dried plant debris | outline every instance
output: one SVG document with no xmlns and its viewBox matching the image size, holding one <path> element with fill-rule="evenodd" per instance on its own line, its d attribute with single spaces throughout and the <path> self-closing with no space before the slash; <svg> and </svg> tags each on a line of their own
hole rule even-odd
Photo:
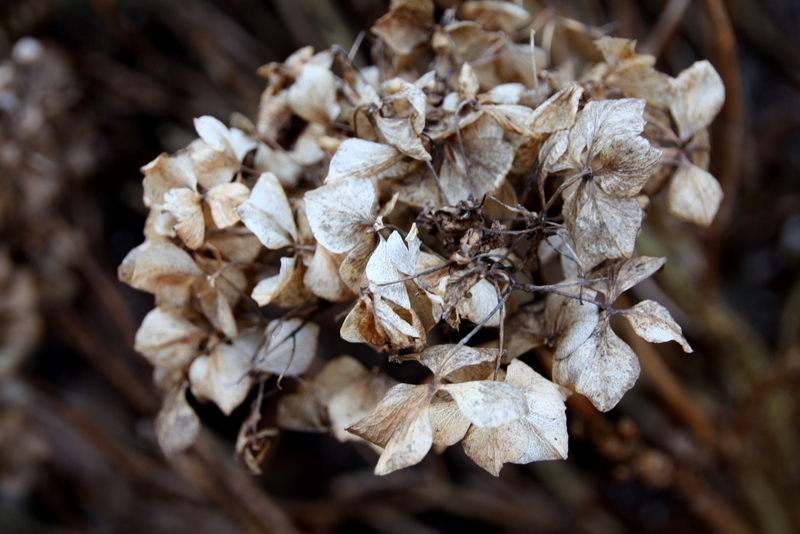
<svg viewBox="0 0 800 534">
<path fill-rule="evenodd" d="M 612 409 L 640 375 L 637 355 L 611 328 L 611 316 L 624 315 L 638 335 L 651 342 L 675 341 L 691 353 L 680 327 L 662 305 L 648 299 L 624 310 L 613 307 L 620 295 L 661 268 L 665 258 L 635 257 L 636 240 L 649 209 L 664 209 L 699 226 L 711 224 L 723 193 L 708 171 L 707 128 L 725 100 L 721 80 L 708 62 L 698 62 L 675 78 L 653 70 L 653 57 L 636 54 L 633 41 L 606 37 L 595 42 L 603 59 L 572 80 L 542 59 L 543 52 L 523 39 L 532 18 L 513 3 L 470 2 L 436 22 L 430 0 L 397 0 L 374 28 L 378 67 L 357 68 L 340 50 L 300 50 L 284 63 L 266 65 L 260 72 L 268 79 L 255 125 L 237 115 L 234 128 L 208 116 L 195 121 L 199 139 L 177 154 L 162 154 L 143 168 L 145 204 L 151 209 L 144 243 L 130 253 L 118 270 L 122 281 L 156 296 L 156 308 L 146 317 L 135 346 L 152 364 L 166 398 L 157 426 L 159 441 L 168 455 L 191 445 L 199 424 L 185 398 L 187 392 L 229 414 L 243 402 L 254 385 L 273 375 L 292 387 L 279 391 L 278 426 L 283 429 L 328 432 L 340 440 L 363 439 L 382 451 L 374 472 L 382 475 L 420 462 L 433 445 L 448 446 L 461 442 L 469 458 L 496 476 L 504 464 L 566 458 L 568 442 L 564 402 L 572 387 L 603 411 Z M 368 369 L 352 357 L 318 352 L 317 314 L 326 302 L 352 302 L 338 333 L 348 342 L 369 344 L 395 362 L 412 360 L 430 369 L 431 378 L 420 384 L 397 383 L 379 369 Z M 260 403 L 240 433 L 239 454 L 254 473 L 275 430 L 260 435 L 255 427 Z M 552 382 L 518 358 L 533 348 L 554 347 Z M 480 329 L 498 332 L 495 349 L 470 347 L 470 339 Z M 560 256 L 562 281 L 547 280 L 543 266 Z M 664 202 L 651 206 L 648 196 L 664 194 Z"/>
</svg>

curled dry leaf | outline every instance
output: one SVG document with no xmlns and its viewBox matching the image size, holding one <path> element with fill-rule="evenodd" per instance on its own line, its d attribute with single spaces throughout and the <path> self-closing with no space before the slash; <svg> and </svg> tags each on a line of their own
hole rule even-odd
<svg viewBox="0 0 800 534">
<path fill-rule="evenodd" d="M 431 156 L 425 149 L 420 136 L 425 125 L 426 97 L 424 93 L 413 84 L 401 81 L 399 91 L 384 100 L 383 104 L 380 108 L 376 107 L 369 116 L 376 131 L 385 143 L 394 147 L 404 154 L 418 160 L 430 162 Z"/>
<path fill-rule="evenodd" d="M 425 338 L 425 331 L 419 318 L 413 309 L 401 307 L 382 297 L 381 289 L 375 283 L 370 283 L 369 289 L 363 290 L 358 302 L 345 319 L 340 331 L 342 338 L 347 341 L 355 343 L 368 343 L 378 346 L 385 346 L 393 352 L 403 348 L 424 346 Z"/>
<path fill-rule="evenodd" d="M 280 273 L 262 280 L 256 285 L 251 294 L 251 298 L 257 302 L 259 306 L 266 306 L 278 297 L 281 292 L 289 286 L 295 273 L 297 265 L 297 261 L 295 257 L 282 257 L 280 260 Z"/>
<path fill-rule="evenodd" d="M 251 474 L 258 475 L 262 475 L 261 464 L 264 460 L 278 434 L 277 428 L 267 428 L 253 432 L 249 424 L 246 423 L 241 426 L 236 442 L 235 447 L 236 456 L 241 460 L 245 467 Z"/>
</svg>

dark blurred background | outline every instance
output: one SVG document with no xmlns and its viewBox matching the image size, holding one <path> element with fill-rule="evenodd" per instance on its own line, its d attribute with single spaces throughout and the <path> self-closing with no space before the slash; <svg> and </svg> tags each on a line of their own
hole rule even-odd
<svg viewBox="0 0 800 534">
<path fill-rule="evenodd" d="M 152 419 L 160 404 L 147 363 L 132 351 L 133 335 L 153 299 L 116 282 L 116 265 L 141 241 L 145 215 L 138 169 L 162 152 L 179 150 L 194 138 L 192 118 L 209 114 L 227 122 L 233 111 L 254 117 L 264 81 L 255 74 L 258 66 L 283 59 L 302 45 L 349 47 L 389 6 L 383 0 L 3 0 L 0 4 L 0 533 L 353 532 L 456 532 L 473 525 L 487 532 L 619 533 L 714 532 L 789 534 L 800 531 L 800 283 L 800 3 L 775 0 L 606 0 L 523 2 L 533 10 L 580 21 L 640 41 L 637 50 L 656 54 L 659 68 L 674 75 L 697 59 L 709 58 L 726 82 L 727 104 L 712 128 L 712 170 L 727 194 L 716 223 L 706 230 L 667 220 L 650 220 L 640 239 L 640 254 L 668 256 L 668 267 L 635 295 L 665 302 L 683 328 L 696 353 L 629 340 L 642 361 L 643 378 L 614 411 L 602 415 L 576 394 L 567 403 L 571 440 L 568 461 L 505 467 L 499 479 L 490 476 L 468 460 L 458 446 L 388 477 L 372 476 L 373 452 L 323 435 L 283 433 L 266 456 L 261 477 L 250 476 L 233 459 L 233 441 L 246 409 L 227 419 L 210 406 L 198 407 L 207 426 L 195 448 L 167 462 L 154 444 Z M 438 1 L 437 14 L 458 2 Z"/>
</svg>

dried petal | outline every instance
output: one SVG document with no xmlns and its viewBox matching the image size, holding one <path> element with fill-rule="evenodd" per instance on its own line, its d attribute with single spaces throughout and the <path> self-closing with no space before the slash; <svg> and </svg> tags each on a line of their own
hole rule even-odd
<svg viewBox="0 0 800 534">
<path fill-rule="evenodd" d="M 457 305 L 458 313 L 463 317 L 476 324 L 479 324 L 489 317 L 485 324 L 488 327 L 500 327 L 500 310 L 495 310 L 498 304 L 499 300 L 496 288 L 492 283 L 485 279 L 481 279 L 469 289 L 469 297 L 460 299 Z M 493 311 L 494 314 L 490 316 Z"/>
<path fill-rule="evenodd" d="M 449 446 L 461 441 L 472 423 L 466 418 L 456 402 L 452 400 L 434 400 L 428 408 L 428 412 L 433 431 L 433 443 L 437 445 Z"/>
<path fill-rule="evenodd" d="M 195 250 L 203 244 L 205 232 L 205 224 L 199 195 L 195 191 L 185 188 L 176 188 L 168 191 L 164 196 L 164 210 L 168 211 L 177 221 L 174 230 L 188 248 Z"/>
<path fill-rule="evenodd" d="M 329 68 L 309 63 L 304 66 L 294 83 L 289 89 L 288 98 L 289 104 L 294 113 L 309 122 L 314 122 L 326 124 L 336 119 L 341 109 L 337 102 L 337 89 L 336 78 Z"/>
<path fill-rule="evenodd" d="M 673 176 L 668 188 L 667 197 L 668 206 L 671 213 L 681 219 L 702 226 L 710 226 L 720 206 L 723 196 L 723 192 L 719 183 L 713 176 L 696 165 L 683 161 Z"/>
<path fill-rule="evenodd" d="M 521 361 L 515 360 L 508 367 L 506 382 L 524 393 L 526 400 L 527 414 L 516 420 L 496 428 L 471 428 L 463 443 L 465 452 L 479 465 L 497 477 L 504 463 L 508 462 L 522 464 L 536 461 L 567 458 L 568 440 L 564 402 L 569 392 L 545 379 Z"/>
<path fill-rule="evenodd" d="M 573 126 L 578 109 L 578 105 L 583 92 L 582 87 L 576 83 L 572 83 L 554 94 L 541 105 L 534 110 L 528 127 L 534 134 L 545 134 L 567 129 Z"/>
<path fill-rule="evenodd" d="M 382 286 L 380 290 L 383 297 L 392 301 L 406 309 L 410 309 L 411 305 L 409 299 L 407 291 L 403 282 L 393 283 L 406 277 L 395 265 L 390 258 L 387 241 L 380 235 L 378 245 L 366 266 L 366 276 L 369 281 Z M 393 232 L 392 236 L 398 236 L 394 239 L 401 241 L 400 247 L 405 248 L 402 244 L 402 239 L 397 232 Z"/>
<path fill-rule="evenodd" d="M 170 391 L 165 399 L 164 403 L 155 420 L 156 435 L 159 446 L 166 457 L 171 457 L 183 451 L 192 445 L 196 440 L 200 430 L 200 421 L 197 415 L 188 403 L 185 395 L 188 384 L 184 383 Z"/>
<path fill-rule="evenodd" d="M 604 311 L 603 315 L 589 338 L 573 352 L 562 359 L 555 360 L 553 364 L 553 378 L 556 383 L 563 385 L 574 384 L 577 391 L 587 396 L 597 409 L 604 412 L 612 409 L 633 385 L 640 374 L 640 365 L 635 353 L 612 330 Z"/>
<path fill-rule="evenodd" d="M 334 253 L 341 253 L 349 251 L 358 244 L 361 237 L 373 223 L 377 198 L 374 186 L 370 180 L 363 178 L 348 178 L 341 181 L 323 186 L 305 193 L 306 211 L 308 219 L 315 237 L 321 244 Z"/>
<path fill-rule="evenodd" d="M 252 356 L 236 347 L 225 343 L 218 343 L 211 351 L 208 356 L 200 356 L 194 360 L 189 370 L 189 376 L 192 392 L 199 400 L 211 400 L 219 407 L 222 412 L 228 415 L 244 401 L 252 385 L 252 379 L 248 372 L 251 366 Z"/>
<path fill-rule="evenodd" d="M 375 469 L 375 474 L 382 475 L 418 463 L 428 452 L 433 442 L 433 431 L 427 409 L 430 402 L 429 389 L 425 386 L 414 386 L 406 384 L 398 384 L 390 389 L 384 398 L 369 416 L 347 429 L 349 431 L 379 446 L 385 447 Z"/>
<path fill-rule="evenodd" d="M 119 278 L 133 287 L 156 295 L 158 300 L 178 306 L 182 305 L 188 300 L 190 287 L 195 280 L 204 274 L 187 252 L 169 242 L 153 241 L 146 241 L 128 253 L 119 268 Z"/>
<path fill-rule="evenodd" d="M 157 158 L 141 168 L 141 172 L 146 176 L 143 180 L 144 195 L 143 199 L 145 206 L 152 208 L 164 204 L 164 194 L 171 189 L 178 188 L 187 188 L 195 191 L 198 184 L 191 166 L 190 150 L 184 150 L 170 156 L 164 153 L 160 154 Z"/>
<path fill-rule="evenodd" d="M 297 232 L 292 211 L 283 188 L 275 175 L 269 172 L 264 172 L 259 178 L 250 195 L 249 199 L 238 207 L 237 211 L 243 222 L 259 239 L 266 248 L 277 249 L 292 245 L 297 237 Z"/>
<path fill-rule="evenodd" d="M 268 372 L 280 375 L 288 375 L 295 376 L 304 373 L 308 368 L 316 354 L 319 335 L 319 326 L 310 322 L 304 322 L 300 319 L 294 318 L 285 320 L 274 320 L 269 323 L 266 329 L 270 336 L 267 345 L 259 352 L 255 362 L 255 369 L 262 372 Z"/>
<path fill-rule="evenodd" d="M 422 351 L 419 356 L 419 361 L 427 367 L 439 377 L 447 377 L 452 373 L 459 369 L 464 367 L 477 365 L 489 361 L 494 361 L 495 355 L 490 351 L 482 351 L 466 346 L 460 346 L 456 351 L 457 344 L 443 344 L 429 347 Z"/>
<path fill-rule="evenodd" d="M 670 341 L 677 341 L 687 353 L 694 352 L 682 334 L 682 330 L 665 307 L 652 300 L 645 300 L 626 310 L 619 311 L 628 319 L 637 334 L 650 342 L 659 343 Z"/>
<path fill-rule="evenodd" d="M 325 183 L 330 184 L 338 182 L 350 177 L 371 178 L 379 175 L 393 166 L 402 158 L 402 154 L 394 147 L 386 144 L 376 143 L 356 138 L 351 138 L 342 142 L 331 160 Z"/>
<path fill-rule="evenodd" d="M 166 369 L 175 369 L 185 367 L 197 354 L 199 345 L 206 336 L 204 331 L 175 312 L 156 307 L 147 314 L 136 334 L 134 348 L 138 352 L 142 354 L 154 367 L 162 367 Z"/>
<path fill-rule="evenodd" d="M 527 406 L 525 397 L 523 393 L 510 384 L 496 381 L 484 380 L 444 385 L 439 389 L 449 392 L 458 404 L 459 408 L 471 423 L 482 428 L 494 428 L 508 423 L 523 416 L 527 413 Z"/>
<path fill-rule="evenodd" d="M 318 297 L 333 302 L 344 302 L 354 299 L 355 295 L 341 278 L 339 271 L 342 260 L 341 256 L 334 254 L 321 245 L 318 245 L 304 275 L 303 282 L 306 288 Z"/>
<path fill-rule="evenodd" d="M 640 227 L 643 215 L 641 207 L 635 198 L 626 198 L 620 199 L 611 197 L 591 183 L 581 182 L 574 193 L 565 201 L 564 214 L 577 251 L 587 269 L 599 264 L 603 259 L 626 258 L 631 256 Z"/>
<path fill-rule="evenodd" d="M 722 107 L 725 100 L 725 91 L 723 83 L 719 75 L 711 64 L 706 60 L 696 62 L 690 67 L 681 72 L 675 81 L 678 92 L 677 96 L 670 108 L 675 119 L 681 139 L 688 140 L 696 132 L 708 127 Z"/>
<path fill-rule="evenodd" d="M 222 184 L 213 188 L 206 193 L 205 200 L 210 209 L 212 217 L 217 228 L 223 229 L 231 226 L 239 222 L 240 218 L 236 210 L 237 207 L 248 199 L 250 195 L 250 191 L 244 184 L 236 183 Z"/>
<path fill-rule="evenodd" d="M 295 272 L 296 268 L 296 258 L 294 257 L 284 257 L 280 258 L 280 270 L 278 274 L 259 281 L 252 291 L 251 298 L 257 302 L 259 306 L 266 306 L 278 297 L 279 294 L 286 288 Z"/>
</svg>

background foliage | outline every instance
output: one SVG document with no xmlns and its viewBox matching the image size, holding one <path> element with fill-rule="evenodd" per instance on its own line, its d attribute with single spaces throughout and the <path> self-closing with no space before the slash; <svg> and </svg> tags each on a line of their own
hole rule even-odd
<svg viewBox="0 0 800 534">
<path fill-rule="evenodd" d="M 0 364 L 25 355 L 22 366 L 0 366 L 0 529 L 5 532 L 293 532 L 450 532 L 474 522 L 492 531 L 547 532 L 795 532 L 800 530 L 800 415 L 797 383 L 800 375 L 800 200 L 799 61 L 796 54 L 800 15 L 790 2 L 584 1 L 550 5 L 564 15 L 630 38 L 659 58 L 658 68 L 674 75 L 697 59 L 710 58 L 726 84 L 727 102 L 712 128 L 712 173 L 720 179 L 727 198 L 712 228 L 702 230 L 672 221 L 652 221 L 640 239 L 641 254 L 669 257 L 667 268 L 638 296 L 672 300 L 695 354 L 685 355 L 675 346 L 631 342 L 642 362 L 643 377 L 614 411 L 601 415 L 579 394 L 569 399 L 570 460 L 506 467 L 497 480 L 472 464 L 458 448 L 385 478 L 372 476 L 373 454 L 319 435 L 285 433 L 268 453 L 262 477 L 251 477 L 231 459 L 236 431 L 247 409 L 227 420 L 210 405 L 198 406 L 209 425 L 191 452 L 165 462 L 153 440 L 152 418 L 159 405 L 146 362 L 131 350 L 134 331 L 151 305 L 148 297 L 116 283 L 115 267 L 140 240 L 144 214 L 138 168 L 162 151 L 175 151 L 193 139 L 192 118 L 207 114 L 226 119 L 234 110 L 253 115 L 263 83 L 255 73 L 260 64 L 282 60 L 301 45 L 348 44 L 386 10 L 385 2 L 153 0 L 34 0 L 0 5 L 0 56 L 9 58 L 14 44 L 25 35 L 37 38 L 47 50 L 48 69 L 22 68 L 20 102 L 3 103 L 0 187 Z M 354 350 L 333 332 L 321 345 L 338 354 Z"/>
</svg>

